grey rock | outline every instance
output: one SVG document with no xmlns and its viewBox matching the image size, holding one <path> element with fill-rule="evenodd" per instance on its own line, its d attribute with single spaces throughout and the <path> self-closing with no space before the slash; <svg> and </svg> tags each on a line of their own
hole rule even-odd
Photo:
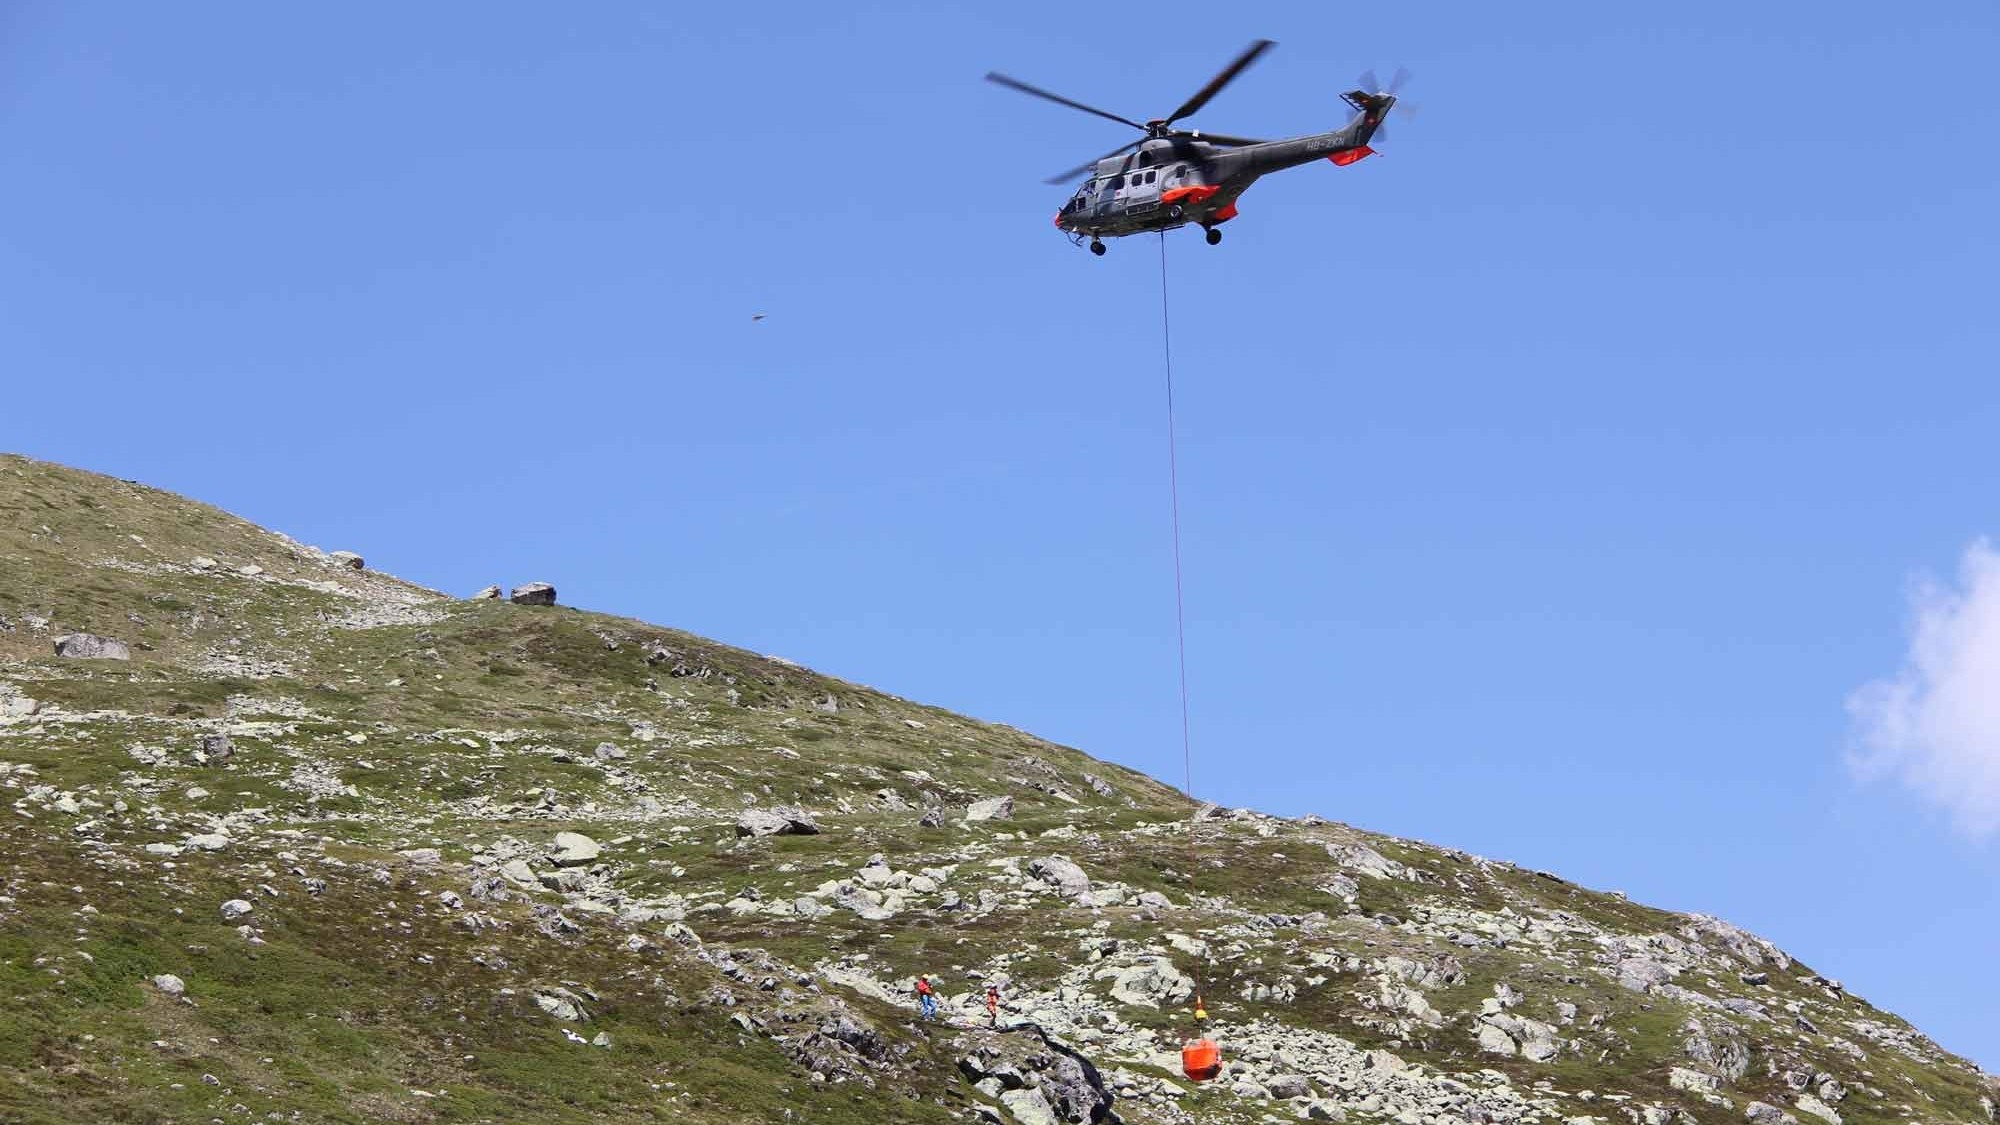
<svg viewBox="0 0 2000 1125">
<path fill-rule="evenodd" d="M 1065 1125 L 1040 1089 L 1024 1088 L 1002 1092 L 1000 1100 L 1019 1125 Z"/>
<path fill-rule="evenodd" d="M 1619 985 L 1631 991 L 1644 993 L 1672 980 L 1673 973 L 1665 964 L 1646 958 L 1628 958 L 1619 962 L 1616 968 Z"/>
<path fill-rule="evenodd" d="M 93 659 L 130 660 L 130 648 L 126 642 L 93 634 L 73 633 L 54 639 L 54 651 L 56 656 L 69 659 Z"/>
<path fill-rule="evenodd" d="M 1752 1101 L 1746 1107 L 1744 1113 L 1745 1118 L 1760 1125 L 1797 1125 L 1797 1119 L 1792 1115 L 1776 1107 L 1760 1101 Z"/>
<path fill-rule="evenodd" d="M 570 1022 L 587 1022 L 590 1017 L 582 998 L 567 988 L 554 987 L 535 990 L 534 999 L 540 1009 L 559 1020 Z"/>
<path fill-rule="evenodd" d="M 1311 1091 L 1310 1083 L 1303 1075 L 1293 1074 L 1279 1074 L 1266 1081 L 1265 1087 L 1273 1098 L 1287 1100 L 1308 1095 Z"/>
<path fill-rule="evenodd" d="M 194 834 L 188 837 L 186 844 L 204 851 L 222 851 L 230 845 L 231 841 L 227 835 L 221 833 Z"/>
<path fill-rule="evenodd" d="M 579 893 L 585 890 L 588 884 L 588 876 L 579 870 L 565 868 L 560 870 L 540 872 L 538 877 L 541 884 L 549 889 L 563 893 Z"/>
<path fill-rule="evenodd" d="M 556 602 L 556 588 L 551 584 L 539 582 L 532 582 L 514 587 L 510 595 L 510 601 L 517 605 L 554 606 Z"/>
<path fill-rule="evenodd" d="M 177 998 L 183 996 L 186 990 L 185 982 L 178 976 L 171 974 L 161 974 L 153 977 L 151 982 L 154 988 L 166 996 Z"/>
<path fill-rule="evenodd" d="M 818 835 L 822 830 L 815 820 L 802 809 L 791 807 L 779 807 L 771 809 L 749 809 L 740 815 L 734 828 L 738 837 L 762 837 L 780 835 Z"/>
<path fill-rule="evenodd" d="M 519 859 L 513 859 L 502 863 L 498 869 L 503 878 L 520 886 L 529 887 L 536 886 L 538 881 L 535 870 L 524 861 Z"/>
<path fill-rule="evenodd" d="M 197 759 L 205 764 L 217 764 L 228 761 L 234 754 L 235 750 L 233 743 L 225 733 L 205 733 L 197 737 Z"/>
<path fill-rule="evenodd" d="M 1673 1089 L 1693 1092 L 1699 1094 L 1713 1094 L 1719 1090 L 1720 1082 L 1714 1075 L 1681 1067 L 1672 1067 L 1669 1073 L 1669 1084 Z"/>
<path fill-rule="evenodd" d="M 918 822 L 921 827 L 932 828 L 940 828 L 943 824 L 942 810 L 936 807 L 932 807 L 927 809 Z"/>
<path fill-rule="evenodd" d="M 1061 1120 L 1068 1122 L 1085 1122 L 1106 1120 L 1109 1114 L 1111 1098 L 1097 1073 L 1073 1053 L 1057 1054 L 1034 1078 L 1034 1085 L 1040 1089 Z M 1010 1078 L 1004 1069 L 995 1073 L 1005 1086 Z M 1054 1046 L 1045 1036 L 1044 1043 Z M 1019 1080 L 1018 1072 L 1013 1078 Z"/>
<path fill-rule="evenodd" d="M 627 751 L 610 742 L 602 742 L 595 747 L 594 756 L 601 761 L 608 761 L 623 760 L 627 758 Z"/>
<path fill-rule="evenodd" d="M 253 904 L 247 900 L 239 899 L 232 899 L 223 903 L 220 909 L 222 918 L 226 921 L 232 921 L 250 914 L 254 909 Z"/>
<path fill-rule="evenodd" d="M 1033 860 L 1029 865 L 1029 873 L 1038 880 L 1055 888 L 1061 897 L 1072 900 L 1082 900 L 1090 896 L 1091 886 L 1089 877 L 1078 865 L 1064 857 L 1046 857 Z"/>
<path fill-rule="evenodd" d="M 979 822 L 995 820 L 1012 820 L 1015 802 L 1011 796 L 1002 796 L 973 802 L 968 808 L 965 818 L 967 822 Z"/>
<path fill-rule="evenodd" d="M 359 553 L 342 550 L 333 552 L 329 555 L 329 559 L 337 566 L 358 571 L 365 569 L 365 560 Z"/>
<path fill-rule="evenodd" d="M 593 839 L 580 833 L 566 831 L 557 833 L 553 840 L 554 852 L 552 857 L 557 864 L 567 867 L 585 865 L 595 861 L 601 853 L 601 848 Z"/>
<path fill-rule="evenodd" d="M 502 588 L 497 585 L 490 585 L 483 588 L 471 596 L 469 600 L 498 600 L 502 595 Z"/>
<path fill-rule="evenodd" d="M 1401 879 L 1408 876 L 1409 870 L 1405 865 L 1389 859 L 1366 845 L 1356 842 L 1337 844 L 1327 844 L 1325 851 L 1335 862 L 1364 876 L 1387 880 Z"/>
<path fill-rule="evenodd" d="M 1129 1005 L 1158 1008 L 1169 1007 L 1183 1002 L 1192 997 L 1195 983 L 1165 958 L 1151 958 L 1139 964 L 1115 971 L 1112 975 L 1111 993 L 1114 999 Z"/>
</svg>

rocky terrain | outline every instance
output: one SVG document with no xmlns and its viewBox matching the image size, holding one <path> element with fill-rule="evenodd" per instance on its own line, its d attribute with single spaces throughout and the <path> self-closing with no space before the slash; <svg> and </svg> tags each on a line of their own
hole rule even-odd
<svg viewBox="0 0 2000 1125">
<path fill-rule="evenodd" d="M 1996 1081 L 1769 943 L 1715 918 L 1658 911 L 1542 872 L 1330 823 L 1190 805 L 1165 785 L 1059 746 L 665 628 L 566 608 L 548 586 L 450 598 L 141 485 L 7 456 L 0 463 L 0 1121 L 17 1122 L 1185 1122 L 1782 1123 L 1995 1122 Z M 1198 1087 L 1179 1074 L 1178 1049 L 1199 990 L 1226 1055 L 1222 1077 Z M 942 989 L 942 1019 L 920 1021 L 909 993 L 920 971 Z M 982 995 L 991 981 L 1004 1002 L 989 1024 Z"/>
</svg>

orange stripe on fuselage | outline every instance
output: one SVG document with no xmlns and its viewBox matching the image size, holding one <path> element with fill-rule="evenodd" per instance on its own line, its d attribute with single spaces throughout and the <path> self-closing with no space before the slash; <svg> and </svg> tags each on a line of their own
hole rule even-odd
<svg viewBox="0 0 2000 1125">
<path fill-rule="evenodd" d="M 1219 187 L 1212 185 L 1189 185 L 1165 190 L 1161 195 L 1162 202 L 1169 204 L 1183 203 L 1198 204 L 1205 202 L 1219 192 Z"/>
</svg>

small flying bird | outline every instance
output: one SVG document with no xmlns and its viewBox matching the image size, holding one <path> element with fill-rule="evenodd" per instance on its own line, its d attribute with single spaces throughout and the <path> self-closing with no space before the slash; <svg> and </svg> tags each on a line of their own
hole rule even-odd
<svg viewBox="0 0 2000 1125">
<path fill-rule="evenodd" d="M 761 322 L 766 318 L 766 314 L 762 313 L 754 313 L 751 318 L 753 323 Z"/>
</svg>

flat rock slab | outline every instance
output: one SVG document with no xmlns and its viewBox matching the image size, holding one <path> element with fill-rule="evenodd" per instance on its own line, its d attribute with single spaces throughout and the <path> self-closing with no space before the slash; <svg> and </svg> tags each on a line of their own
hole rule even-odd
<svg viewBox="0 0 2000 1125">
<path fill-rule="evenodd" d="M 75 633 L 56 638 L 54 644 L 55 654 L 59 657 L 71 659 L 96 659 L 129 660 L 131 655 L 129 645 L 122 641 L 91 634 Z"/>
<path fill-rule="evenodd" d="M 817 835 L 822 830 L 808 813 L 796 808 L 780 807 L 768 810 L 758 809 L 745 810 L 736 823 L 736 832 L 739 837 L 760 837 L 778 835 Z"/>
<path fill-rule="evenodd" d="M 535 582 L 517 586 L 511 592 L 510 599 L 514 604 L 523 605 L 552 606 L 556 604 L 556 588 L 548 583 Z"/>
<path fill-rule="evenodd" d="M 968 807 L 965 819 L 969 822 L 979 822 L 993 820 L 1012 820 L 1014 804 L 1012 796 L 1003 796 L 974 802 Z"/>
</svg>

